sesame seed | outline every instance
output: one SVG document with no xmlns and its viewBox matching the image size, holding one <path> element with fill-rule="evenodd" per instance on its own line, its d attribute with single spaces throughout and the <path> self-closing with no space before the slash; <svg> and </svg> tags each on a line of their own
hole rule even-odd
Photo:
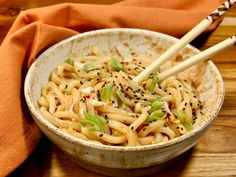
<svg viewBox="0 0 236 177">
<path fill-rule="evenodd" d="M 145 101 L 147 101 L 146 97 L 144 100 Z"/>
<path fill-rule="evenodd" d="M 132 80 L 131 76 L 128 76 L 129 79 Z"/>
<path fill-rule="evenodd" d="M 81 86 L 83 83 L 83 81 L 81 79 L 80 82 Z"/>
<path fill-rule="evenodd" d="M 183 105 L 187 106 L 187 103 L 186 103 Z"/>
<path fill-rule="evenodd" d="M 99 137 L 102 137 L 103 135 L 104 134 L 99 134 Z"/>
<path fill-rule="evenodd" d="M 132 130 L 135 128 L 132 126 L 131 129 Z"/>
<path fill-rule="evenodd" d="M 186 109 L 184 106 L 183 111 Z"/>
</svg>

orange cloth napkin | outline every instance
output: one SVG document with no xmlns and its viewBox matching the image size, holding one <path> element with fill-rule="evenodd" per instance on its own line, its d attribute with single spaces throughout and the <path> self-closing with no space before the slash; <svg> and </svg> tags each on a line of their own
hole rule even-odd
<svg viewBox="0 0 236 177">
<path fill-rule="evenodd" d="M 180 37 L 188 31 L 205 17 L 209 13 L 223 2 L 220 0 L 197 0 L 193 1 L 185 0 L 174 0 L 170 1 L 154 0 L 125 0 L 112 5 L 101 5 L 75 4 L 67 3 L 46 7 L 23 11 L 17 18 L 2 44 L 0 48 L 0 112 L 0 176 L 4 176 L 8 174 L 24 161 L 31 153 L 39 142 L 41 133 L 30 116 L 24 99 L 23 90 L 24 79 L 28 69 L 38 53 L 50 46 L 63 39 L 81 32 L 104 28 L 127 27 L 148 29 Z M 215 29 L 213 25 L 209 30 Z"/>
</svg>

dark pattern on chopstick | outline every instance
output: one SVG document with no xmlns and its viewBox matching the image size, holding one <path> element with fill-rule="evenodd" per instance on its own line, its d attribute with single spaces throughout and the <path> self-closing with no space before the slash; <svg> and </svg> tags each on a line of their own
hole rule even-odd
<svg viewBox="0 0 236 177">
<path fill-rule="evenodd" d="M 225 12 L 231 8 L 236 1 L 234 0 L 228 0 L 225 2 L 218 8 L 207 17 L 208 20 L 212 23 L 225 13 Z"/>
</svg>

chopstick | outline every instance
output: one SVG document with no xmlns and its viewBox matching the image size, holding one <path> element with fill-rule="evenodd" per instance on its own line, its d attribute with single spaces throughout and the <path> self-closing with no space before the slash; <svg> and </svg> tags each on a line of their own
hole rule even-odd
<svg viewBox="0 0 236 177">
<path fill-rule="evenodd" d="M 210 58 L 212 56 L 229 47 L 234 46 L 236 45 L 236 35 L 235 35 L 207 49 L 202 52 L 191 57 L 181 63 L 177 65 L 176 65 L 170 69 L 162 72 L 159 74 L 159 78 L 158 82 L 160 82 L 169 77 L 179 72 L 183 71 L 188 68 L 200 62 Z"/>
<path fill-rule="evenodd" d="M 225 2 L 219 7 L 214 11 L 198 24 L 191 30 L 186 34 L 177 42 L 172 46 L 165 52 L 156 60 L 151 64 L 144 70 L 133 79 L 135 82 L 139 82 L 143 80 L 149 76 L 152 73 L 161 65 L 169 59 L 170 59 L 171 56 L 178 52 L 178 51 L 189 43 L 205 30 L 208 27 L 217 19 L 221 16 L 232 7 L 236 0 L 228 0 Z"/>
</svg>

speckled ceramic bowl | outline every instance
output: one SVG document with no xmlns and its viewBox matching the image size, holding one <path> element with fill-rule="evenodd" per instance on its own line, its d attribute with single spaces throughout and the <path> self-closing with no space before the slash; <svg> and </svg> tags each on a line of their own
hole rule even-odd
<svg viewBox="0 0 236 177">
<path fill-rule="evenodd" d="M 135 147 L 120 147 L 94 144 L 71 136 L 62 132 L 56 127 L 45 119 L 39 112 L 37 101 L 40 95 L 42 86 L 46 84 L 50 74 L 58 65 L 64 61 L 67 56 L 75 55 L 79 54 L 84 55 L 88 54 L 94 46 L 97 46 L 106 53 L 111 53 L 118 52 L 126 58 L 131 58 L 134 56 L 148 56 L 156 59 L 164 51 L 174 43 L 177 39 L 167 35 L 151 31 L 135 29 L 105 29 L 76 35 L 70 38 L 64 40 L 51 47 L 38 57 L 29 70 L 25 81 L 25 85 L 24 89 L 26 101 L 31 112 L 33 118 L 45 135 L 60 148 L 67 153 L 80 165 L 90 170 L 100 173 L 112 176 L 140 176 L 154 172 L 161 168 L 164 164 L 168 164 L 170 160 L 178 156 L 194 146 L 197 142 L 205 133 L 216 117 L 222 105 L 224 98 L 224 90 L 222 78 L 216 66 L 210 61 L 188 69 L 185 73 L 189 75 L 194 79 L 202 83 L 202 87 L 199 88 L 201 100 L 206 102 L 204 109 L 204 113 L 206 117 L 205 121 L 198 127 L 187 134 L 174 139 L 166 143 L 154 145 L 150 145 Z M 199 52 L 196 48 L 189 45 L 179 52 L 178 56 L 184 59 Z M 172 59 L 178 58 L 177 56 Z M 205 66 L 204 72 L 202 72 Z"/>
</svg>

